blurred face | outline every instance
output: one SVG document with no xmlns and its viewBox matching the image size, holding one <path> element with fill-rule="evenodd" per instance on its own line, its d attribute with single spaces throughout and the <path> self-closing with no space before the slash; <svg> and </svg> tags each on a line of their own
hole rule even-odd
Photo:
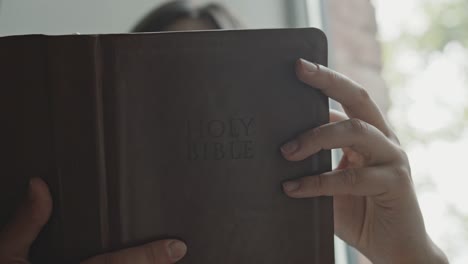
<svg viewBox="0 0 468 264">
<path fill-rule="evenodd" d="M 181 31 L 198 30 L 202 30 L 217 29 L 215 25 L 213 23 L 206 19 L 194 18 L 184 18 L 178 20 L 174 23 L 167 27 L 166 31 Z"/>
</svg>

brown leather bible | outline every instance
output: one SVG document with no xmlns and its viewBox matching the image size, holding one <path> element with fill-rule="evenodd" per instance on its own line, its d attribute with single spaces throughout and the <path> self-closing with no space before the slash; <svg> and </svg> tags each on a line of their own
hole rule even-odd
<svg viewBox="0 0 468 264">
<path fill-rule="evenodd" d="M 329 151 L 323 151 L 300 162 L 285 161 L 280 152 L 280 146 L 300 133 L 329 121 L 328 97 L 297 80 L 294 70 L 295 61 L 300 57 L 322 64 L 327 65 L 327 45 L 325 35 L 317 29 L 295 29 L 213 31 L 137 34 L 47 36 L 39 35 L 0 37 L 0 54 L 2 125 L 2 149 L 5 164 L 1 165 L 0 214 L 0 228 L 6 223 L 25 194 L 29 177 L 40 176 L 48 183 L 54 200 L 53 215 L 34 244 L 31 253 L 32 263 L 76 263 L 94 255 L 164 238 L 180 238 L 188 244 L 188 253 L 180 263 L 195 264 L 235 264 L 248 263 L 289 264 L 334 263 L 332 198 L 291 199 L 282 192 L 281 183 L 286 180 L 331 170 L 331 156 Z"/>
</svg>

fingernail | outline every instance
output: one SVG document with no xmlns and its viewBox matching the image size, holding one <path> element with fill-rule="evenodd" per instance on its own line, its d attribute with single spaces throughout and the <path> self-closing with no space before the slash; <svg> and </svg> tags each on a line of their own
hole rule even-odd
<svg viewBox="0 0 468 264">
<path fill-rule="evenodd" d="M 300 61 L 303 68 L 305 70 L 308 72 L 317 72 L 319 68 L 319 65 L 315 63 L 310 62 L 301 58 Z"/>
<path fill-rule="evenodd" d="M 284 191 L 289 192 L 294 191 L 298 189 L 300 185 L 297 181 L 289 181 L 284 183 L 283 182 L 283 187 Z"/>
<path fill-rule="evenodd" d="M 286 154 L 291 154 L 295 152 L 298 149 L 299 145 L 296 139 L 285 144 L 281 147 L 281 151 Z"/>
<path fill-rule="evenodd" d="M 32 202 L 35 198 L 35 193 L 34 195 L 35 189 L 34 191 L 36 183 L 37 180 L 35 178 L 31 178 L 29 179 L 28 192 L 28 197 Z"/>
<path fill-rule="evenodd" d="M 180 260 L 186 253 L 187 249 L 186 244 L 180 241 L 172 241 L 168 246 L 168 253 L 172 261 L 176 261 Z"/>
</svg>

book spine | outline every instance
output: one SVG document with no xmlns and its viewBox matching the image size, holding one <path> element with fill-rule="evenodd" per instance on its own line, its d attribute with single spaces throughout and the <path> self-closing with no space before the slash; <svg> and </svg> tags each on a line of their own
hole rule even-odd
<svg viewBox="0 0 468 264">
<path fill-rule="evenodd" d="M 127 188 L 131 188 L 128 183 L 122 180 L 121 167 L 125 166 L 125 159 L 122 155 L 120 140 L 122 130 L 120 126 L 119 118 L 122 114 L 121 106 L 117 100 L 118 94 L 117 83 L 116 79 L 119 73 L 115 72 L 116 54 L 113 36 L 101 36 L 98 47 L 96 50 L 100 58 L 100 92 L 100 125 L 101 123 L 103 162 L 105 164 L 106 176 L 105 183 L 107 203 L 107 210 L 108 247 L 111 251 L 122 247 L 122 242 L 125 238 L 126 229 L 124 228 L 125 216 L 122 212 L 127 212 L 124 200 L 122 199 L 122 195 Z"/>
<path fill-rule="evenodd" d="M 50 221 L 54 229 L 47 240 L 48 244 L 44 248 L 43 253 L 38 253 L 37 258 L 33 259 L 33 263 L 72 263 L 100 253 L 106 249 L 108 241 L 105 166 L 102 148 L 103 133 L 100 110 L 102 105 L 99 56 L 99 41 L 96 36 L 75 36 L 67 36 L 47 37 L 47 62 L 46 85 L 49 93 L 52 142 L 53 170 L 49 176 L 50 186 L 54 200 L 54 211 Z"/>
<path fill-rule="evenodd" d="M 109 235 L 109 217 L 108 184 L 106 169 L 105 141 L 104 122 L 104 109 L 103 86 L 103 60 L 101 43 L 99 35 L 93 38 L 94 75 L 95 97 L 94 95 L 95 102 L 96 120 L 95 118 L 96 136 L 96 151 L 99 179 L 99 195 L 100 217 L 101 243 L 101 247 L 104 249 L 109 249 L 110 244 Z"/>
</svg>

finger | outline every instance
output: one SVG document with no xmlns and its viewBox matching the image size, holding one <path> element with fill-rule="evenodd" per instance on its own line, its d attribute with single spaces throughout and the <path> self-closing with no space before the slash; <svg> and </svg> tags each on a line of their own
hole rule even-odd
<svg viewBox="0 0 468 264">
<path fill-rule="evenodd" d="M 5 226 L 0 235 L 0 255 L 8 254 L 8 255 L 17 257 L 17 256 L 26 258 L 30 247 L 32 243 L 36 238 L 43 226 L 45 225 L 49 218 L 52 210 L 52 199 L 48 188 L 45 182 L 39 178 L 31 178 L 27 197 L 18 209 L 12 220 Z"/>
<path fill-rule="evenodd" d="M 375 126 L 387 136 L 391 135 L 389 126 L 379 108 L 362 86 L 345 76 L 321 65 L 315 64 L 299 58 L 296 65 L 296 72 L 299 79 L 305 83 L 320 90 L 326 95 L 334 99 L 341 104 L 349 117 L 353 118 L 357 118 Z"/>
<path fill-rule="evenodd" d="M 295 198 L 301 198 L 323 196 L 348 195 L 363 196 L 377 196 L 385 193 L 398 184 L 393 184 L 400 175 L 396 175 L 395 170 L 389 169 L 385 167 L 367 167 L 365 168 L 358 168 L 341 170 L 337 170 L 314 176 L 307 176 L 294 181 L 290 181 L 283 183 L 283 191 L 289 196 Z"/>
<path fill-rule="evenodd" d="M 182 258 L 186 254 L 187 248 L 183 242 L 176 240 L 162 240 L 143 245 L 118 251 L 97 256 L 83 262 L 81 264 L 131 264 L 135 263 L 142 264 L 167 264 L 174 263 Z"/>
<path fill-rule="evenodd" d="M 332 109 L 330 109 L 330 122 L 336 122 L 345 120 L 349 119 L 347 115 L 339 111 Z"/>
<path fill-rule="evenodd" d="M 349 119 L 347 120 L 333 123 L 329 123 L 306 132 L 281 147 L 282 154 L 287 160 L 296 161 L 302 160 L 324 149 L 327 150 L 338 148 L 344 148 L 348 147 L 361 155 L 365 164 L 375 164 L 392 160 L 400 154 L 399 148 L 387 138 L 377 128 L 358 119 Z"/>
</svg>

